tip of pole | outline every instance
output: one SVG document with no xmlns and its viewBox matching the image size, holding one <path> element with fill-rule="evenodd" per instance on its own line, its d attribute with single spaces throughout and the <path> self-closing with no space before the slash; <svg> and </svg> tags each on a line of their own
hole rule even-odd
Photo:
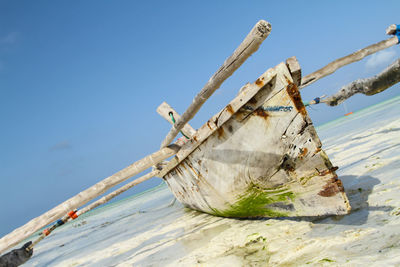
<svg viewBox="0 0 400 267">
<path fill-rule="evenodd" d="M 386 30 L 386 34 L 389 35 L 394 35 L 396 32 L 397 27 L 396 24 L 393 24 L 389 26 Z"/>
<path fill-rule="evenodd" d="M 265 37 L 268 36 L 271 31 L 272 28 L 270 23 L 264 20 L 259 20 L 255 26 L 254 28 L 263 36 L 265 35 Z"/>
</svg>

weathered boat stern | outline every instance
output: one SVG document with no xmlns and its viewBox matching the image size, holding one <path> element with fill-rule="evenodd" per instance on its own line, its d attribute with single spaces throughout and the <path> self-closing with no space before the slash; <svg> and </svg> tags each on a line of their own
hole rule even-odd
<svg viewBox="0 0 400 267">
<path fill-rule="evenodd" d="M 254 83 L 245 85 L 234 100 L 198 130 L 196 134 L 164 169 L 163 177 L 177 199 L 187 207 L 219 216 L 239 218 L 344 215 L 350 211 L 350 206 L 341 182 L 335 172 L 337 168 L 332 165 L 327 155 L 321 148 L 321 142 L 302 102 L 298 88 L 287 65 L 282 63 L 262 74 Z"/>
</svg>

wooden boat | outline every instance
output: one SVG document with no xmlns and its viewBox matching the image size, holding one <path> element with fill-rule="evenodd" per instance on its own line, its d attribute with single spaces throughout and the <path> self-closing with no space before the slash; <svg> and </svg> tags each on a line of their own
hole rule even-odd
<svg viewBox="0 0 400 267">
<path fill-rule="evenodd" d="M 335 168 L 321 147 L 321 143 L 301 99 L 296 83 L 300 84 L 299 72 L 290 71 L 286 63 L 282 63 L 274 68 L 268 70 L 253 83 L 245 85 L 236 97 L 221 111 L 204 124 L 163 169 L 160 175 L 164 178 L 170 189 L 178 200 L 189 208 L 215 215 L 227 217 L 269 217 L 343 215 L 349 212 L 350 206 L 342 185 L 335 172 Z"/>
<path fill-rule="evenodd" d="M 269 70 L 254 82 L 243 87 L 236 98 L 220 112 L 214 116 L 196 132 L 187 125 L 204 103 L 241 64 L 256 51 L 271 31 L 271 24 L 260 19 L 233 53 L 211 77 L 182 116 L 175 123 L 163 141 L 160 149 L 135 162 L 106 178 L 28 222 L 0 239 L 0 254 L 28 237 L 44 226 L 63 220 L 78 208 L 101 195 L 111 188 L 175 155 L 174 159 L 160 169 L 156 168 L 152 171 L 94 202 L 78 212 L 82 214 L 108 201 L 117 195 L 142 182 L 156 176 L 163 177 L 178 200 L 188 207 L 211 214 L 229 217 L 262 217 L 339 215 L 349 213 L 350 206 L 341 184 L 329 159 L 321 149 L 321 143 L 302 102 L 298 88 L 303 88 L 334 72 L 344 66 L 399 43 L 397 25 L 391 25 L 386 32 L 395 36 L 363 48 L 336 60 L 302 78 L 299 66 L 289 59 L 286 63 Z M 385 79 L 386 75 L 393 76 L 398 69 L 395 64 L 388 72 L 384 71 L 379 80 L 387 81 L 368 88 L 368 94 L 374 94 L 386 89 L 396 83 L 399 79 Z M 185 126 L 188 134 L 195 133 L 181 148 L 181 142 L 171 143 L 180 131 L 185 131 Z M 161 116 L 169 116 L 170 111 Z"/>
</svg>

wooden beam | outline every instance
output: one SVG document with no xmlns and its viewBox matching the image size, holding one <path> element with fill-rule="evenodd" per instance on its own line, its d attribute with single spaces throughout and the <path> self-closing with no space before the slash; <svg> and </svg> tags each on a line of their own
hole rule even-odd
<svg viewBox="0 0 400 267">
<path fill-rule="evenodd" d="M 291 57 L 286 60 L 286 64 L 292 76 L 292 77 L 294 84 L 299 87 L 301 84 L 301 77 L 302 73 L 301 72 L 301 68 L 297 59 L 294 55 L 293 57 Z"/>
<path fill-rule="evenodd" d="M 132 164 L 120 171 L 114 174 L 85 190 L 43 214 L 33 219 L 24 225 L 16 229 L 0 239 L 0 253 L 2 253 L 9 248 L 17 244 L 41 228 L 57 220 L 70 211 L 82 206 L 91 200 L 99 196 L 112 187 L 132 177 L 168 158 L 176 154 L 179 150 L 180 146 L 173 144 L 159 150 Z"/>
<path fill-rule="evenodd" d="M 109 194 L 103 197 L 82 209 L 77 212 L 78 216 L 79 216 L 97 207 L 110 201 L 110 200 L 123 193 L 135 186 L 154 177 L 158 175 L 159 171 L 153 171 L 146 174 L 142 176 L 143 177 L 138 178 L 123 186 Z"/>
<path fill-rule="evenodd" d="M 154 170 L 141 177 L 136 179 L 113 192 L 103 197 L 82 209 L 77 212 L 78 216 L 79 216 L 101 205 L 106 203 L 115 197 L 135 186 L 154 177 L 158 177 L 160 173 L 160 170 Z M 142 159 L 147 161 L 152 160 L 157 163 L 156 165 L 165 159 L 173 155 L 178 151 L 180 147 L 173 145 L 154 153 L 146 158 Z M 158 107 L 157 112 L 168 121 L 173 124 L 168 112 L 173 112 L 175 118 L 179 118 L 180 116 L 176 111 L 165 102 Z M 184 128 L 188 137 L 192 137 L 196 132 L 188 123 Z M 44 237 L 44 235 L 37 239 L 31 247 L 40 242 Z M 97 196 L 102 194 L 106 190 L 103 190 L 96 193 Z M 72 199 L 70 199 L 59 206 L 64 205 Z M 1 241 L 4 239 L 0 239 L 0 251 L 1 249 Z M 133 163 L 139 165 L 140 161 Z M 123 170 L 125 170 L 133 165 L 132 164 Z M 14 245 L 9 245 L 5 250 Z M 166 152 L 164 156 L 161 151 Z M 30 223 L 30 222 L 23 227 L 30 228 L 26 226 Z M 54 220 L 46 224 L 51 224 L 49 223 L 56 221 Z M 92 187 L 92 188 L 101 183 L 101 182 Z M 74 209 L 78 207 L 76 207 L 69 210 L 69 211 Z M 88 190 L 80 193 L 82 194 Z M 134 174 L 130 176 L 137 175 Z M 104 182 L 105 180 L 101 181 Z"/>
<path fill-rule="evenodd" d="M 103 197 L 82 209 L 77 211 L 77 215 L 79 216 L 96 208 L 101 205 L 106 203 L 115 197 L 135 186 L 157 175 L 158 171 L 153 171 L 123 186 L 117 190 Z M 48 234 L 42 234 L 41 236 L 34 241 L 33 242 L 28 248 L 30 250 L 34 247 L 48 235 Z M 53 224 L 53 226 L 47 229 L 49 234 L 56 229 L 63 224 L 58 225 L 60 224 L 56 223 L 58 224 Z M 60 220 L 65 223 L 71 220 L 71 218 L 67 215 Z"/>
<path fill-rule="evenodd" d="M 367 56 L 377 52 L 395 45 L 399 42 L 398 38 L 396 36 L 391 38 L 371 45 L 357 51 L 344 57 L 338 59 L 332 62 L 320 69 L 302 78 L 300 89 L 301 89 L 307 86 L 324 77 L 333 73 L 340 68 L 349 64 L 359 61 Z"/>
<path fill-rule="evenodd" d="M 173 125 L 174 123 L 171 118 L 169 114 L 172 112 L 172 114 L 175 119 L 175 121 L 179 120 L 181 117 L 170 105 L 165 102 L 163 102 L 157 109 L 157 113 L 159 114 L 170 123 Z M 196 133 L 196 130 L 189 125 L 190 124 L 185 124 L 183 128 L 181 130 L 183 134 L 190 138 L 191 137 Z"/>
<path fill-rule="evenodd" d="M 261 19 L 253 28 L 240 45 L 209 80 L 200 92 L 197 94 L 192 103 L 188 108 L 176 122 L 160 146 L 164 147 L 170 144 L 187 122 L 192 119 L 204 103 L 221 85 L 226 79 L 232 75 L 234 71 L 240 67 L 248 57 L 256 51 L 269 34 L 272 26 L 267 22 Z"/>
<path fill-rule="evenodd" d="M 363 79 L 359 79 L 352 82 L 344 86 L 336 93 L 326 98 L 321 101 L 331 106 L 335 106 L 343 102 L 355 94 L 360 93 L 367 95 L 373 95 L 381 92 L 387 89 L 400 82 L 400 58 L 398 58 L 390 65 L 386 68 L 380 73 L 372 77 Z"/>
</svg>

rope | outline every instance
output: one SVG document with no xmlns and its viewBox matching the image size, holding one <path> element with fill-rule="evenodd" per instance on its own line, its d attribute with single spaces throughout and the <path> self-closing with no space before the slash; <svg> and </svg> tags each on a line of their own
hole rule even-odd
<svg viewBox="0 0 400 267">
<path fill-rule="evenodd" d="M 25 249 L 28 251 L 29 251 L 37 244 L 47 236 L 51 234 L 51 232 L 55 230 L 57 228 L 63 225 L 70 219 L 74 220 L 74 219 L 78 218 L 77 212 L 76 208 L 75 210 L 71 211 L 65 216 L 61 219 L 57 220 L 57 222 L 50 227 L 43 230 L 40 237 L 33 242 L 32 243 L 32 244 Z"/>
<path fill-rule="evenodd" d="M 306 107 L 317 104 L 325 102 L 323 100 L 323 98 L 327 97 L 324 94 L 323 96 L 314 98 L 314 99 L 308 102 L 305 102 L 303 103 Z"/>
<path fill-rule="evenodd" d="M 174 125 L 176 121 L 175 120 L 174 115 L 173 117 L 173 112 L 171 111 L 170 110 L 169 115 Z M 180 132 L 185 138 L 189 140 L 190 138 L 183 133 L 182 130 Z"/>
<path fill-rule="evenodd" d="M 397 25 L 396 26 L 396 30 L 394 35 L 396 35 L 398 39 L 398 45 L 400 42 L 400 24 L 399 24 Z"/>
</svg>

